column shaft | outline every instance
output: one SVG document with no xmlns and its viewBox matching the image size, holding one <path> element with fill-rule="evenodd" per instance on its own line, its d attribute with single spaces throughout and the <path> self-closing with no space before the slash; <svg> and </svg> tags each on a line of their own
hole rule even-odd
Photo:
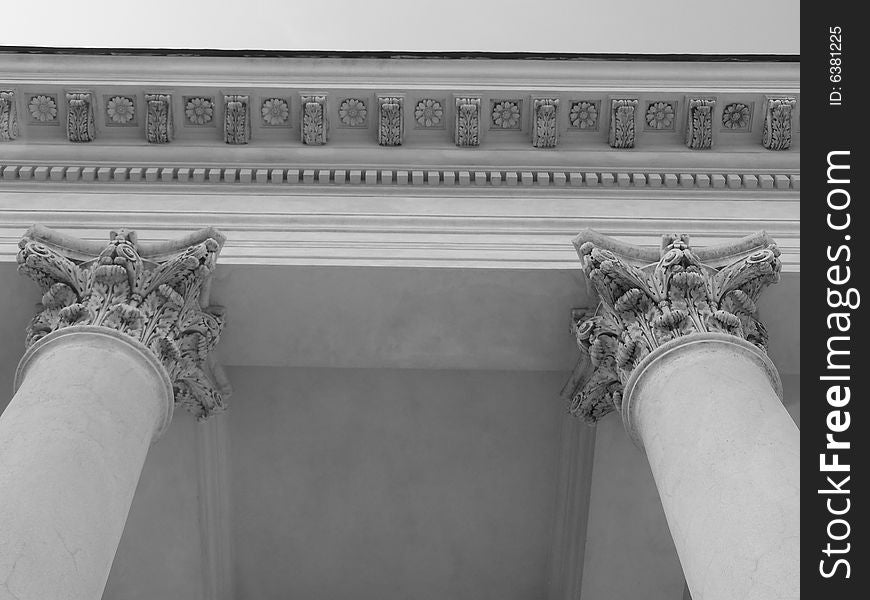
<svg viewBox="0 0 870 600">
<path fill-rule="evenodd" d="M 655 350 L 635 370 L 626 387 L 623 414 L 628 430 L 645 448 L 693 600 L 762 600 L 799 599 L 799 431 L 778 398 L 779 377 L 767 356 L 750 343 L 728 335 L 708 333 L 678 339 Z"/>
<path fill-rule="evenodd" d="M 18 391 L 0 419 L 0 600 L 43 600 L 49 598 L 96 600 L 102 595 L 149 446 L 156 435 L 168 424 L 172 408 L 172 388 L 165 370 L 148 350 L 130 337 L 102 327 L 82 326 L 58 330 L 35 343 L 21 361 L 17 378 Z"/>
</svg>

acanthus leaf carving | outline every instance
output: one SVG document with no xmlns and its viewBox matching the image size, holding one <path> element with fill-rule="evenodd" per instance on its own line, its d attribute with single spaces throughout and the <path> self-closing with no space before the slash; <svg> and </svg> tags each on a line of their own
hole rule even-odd
<svg viewBox="0 0 870 600">
<path fill-rule="evenodd" d="M 302 143 L 309 145 L 324 145 L 327 141 L 326 99 L 326 95 L 303 95 L 301 101 L 302 108 L 301 125 L 301 135 Z"/>
<path fill-rule="evenodd" d="M 558 140 L 558 119 L 559 99 L 553 98 L 534 98 L 533 103 L 532 128 L 532 146 L 540 148 L 551 148 L 556 147 Z"/>
<path fill-rule="evenodd" d="M 402 144 L 404 131 L 403 104 L 403 97 L 378 97 L 378 143 L 382 146 L 398 146 Z"/>
<path fill-rule="evenodd" d="M 694 149 L 711 149 L 713 144 L 713 111 L 716 102 L 712 99 L 702 98 L 690 98 L 687 103 L 686 142 L 687 147 Z"/>
<path fill-rule="evenodd" d="M 651 266 L 638 258 L 640 251 L 590 231 L 575 240 L 582 268 L 599 298 L 600 304 L 594 313 L 575 312 L 572 330 L 582 351 L 588 354 L 594 371 L 575 393 L 571 403 L 571 412 L 592 423 L 611 410 L 621 409 L 622 389 L 639 363 L 654 350 L 667 342 L 686 336 L 708 332 L 728 334 L 750 342 L 763 351 L 767 349 L 767 333 L 758 316 L 757 301 L 764 287 L 778 281 L 781 267 L 778 247 L 764 234 L 751 235 L 735 246 L 705 249 L 704 253 L 697 253 L 690 247 L 688 236 L 679 234 L 664 235 L 659 260 Z"/>
<path fill-rule="evenodd" d="M 245 144 L 249 143 L 251 134 L 251 125 L 249 105 L 249 97 L 246 95 L 225 95 L 224 100 L 225 108 L 224 131 L 224 138 L 226 143 L 231 144 Z"/>
<path fill-rule="evenodd" d="M 623 385 L 617 372 L 615 357 L 619 334 L 619 326 L 606 315 L 600 315 L 594 312 L 584 311 L 575 311 L 572 320 L 571 330 L 578 344 L 588 358 L 589 363 L 586 367 L 583 379 L 570 395 L 568 408 L 569 413 L 592 425 L 621 405 Z"/>
<path fill-rule="evenodd" d="M 636 131 L 635 116 L 636 110 L 638 103 L 638 99 L 611 99 L 609 142 L 610 146 L 614 148 L 633 148 L 635 144 Z"/>
<path fill-rule="evenodd" d="M 762 144 L 764 148 L 771 150 L 786 150 L 791 146 L 792 138 L 792 113 L 797 100 L 793 97 L 768 97 L 765 101 L 765 113 L 762 134 Z"/>
<path fill-rule="evenodd" d="M 142 257 L 135 232 L 122 230 L 111 234 L 111 241 L 95 256 L 68 250 L 71 244 L 56 243 L 57 234 L 44 228 L 34 228 L 19 241 L 19 271 L 37 282 L 43 291 L 41 307 L 27 329 L 26 347 L 56 330 L 83 325 L 105 327 L 126 334 L 149 349 L 165 368 L 172 383 L 176 402 L 202 420 L 224 408 L 222 396 L 211 383 L 207 374 L 206 360 L 218 341 L 224 322 L 223 311 L 216 307 L 203 308 L 203 291 L 215 267 L 222 237 L 212 230 L 202 231 L 194 245 L 155 260 Z"/>
<path fill-rule="evenodd" d="M 455 122 L 455 142 L 457 146 L 464 147 L 475 147 L 480 145 L 480 121 L 481 101 L 479 97 L 457 97 L 455 100 L 456 109 Z"/>
<path fill-rule="evenodd" d="M 19 132 L 18 125 L 17 111 L 14 91 L 4 91 L 0 90 L 0 141 L 11 141 L 17 138 Z"/>
<path fill-rule="evenodd" d="M 96 132 L 95 128 L 94 101 L 92 93 L 87 92 L 66 93 L 67 105 L 67 136 L 69 141 L 74 142 L 89 142 L 94 141 Z"/>
<path fill-rule="evenodd" d="M 171 95 L 167 94 L 145 94 L 146 109 L 145 114 L 145 126 L 146 140 L 148 143 L 157 144 L 170 143 L 174 134 L 174 126 L 172 112 Z"/>
</svg>

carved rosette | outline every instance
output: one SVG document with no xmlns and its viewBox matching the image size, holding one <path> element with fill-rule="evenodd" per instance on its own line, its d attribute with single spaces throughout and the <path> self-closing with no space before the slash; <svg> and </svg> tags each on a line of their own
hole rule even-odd
<svg viewBox="0 0 870 600">
<path fill-rule="evenodd" d="M 532 146 L 540 148 L 551 148 L 556 147 L 558 140 L 558 116 L 559 100 L 554 98 L 534 98 L 533 103 L 532 130 Z"/>
<path fill-rule="evenodd" d="M 403 98 L 399 97 L 378 97 L 378 143 L 382 146 L 398 146 L 402 144 L 404 131 L 403 108 Z"/>
<path fill-rule="evenodd" d="M 145 114 L 145 127 L 146 139 L 148 143 L 156 144 L 169 143 L 173 135 L 173 125 L 171 101 L 171 95 L 167 94 L 145 94 L 146 109 Z"/>
<path fill-rule="evenodd" d="M 457 146 L 464 147 L 475 147 L 480 145 L 480 121 L 481 101 L 479 97 L 457 97 L 455 100 L 456 107 L 455 122 L 455 142 Z"/>
<path fill-rule="evenodd" d="M 303 95 L 301 99 L 302 112 L 301 119 L 301 138 L 303 143 L 309 145 L 325 145 L 327 141 L 326 102 L 326 95 L 321 95 L 313 96 Z"/>
<path fill-rule="evenodd" d="M 225 107 L 224 134 L 225 142 L 229 144 L 245 144 L 249 143 L 251 134 L 251 129 L 249 105 L 249 97 L 246 95 L 224 95 Z"/>
<path fill-rule="evenodd" d="M 702 98 L 689 98 L 687 104 L 686 141 L 687 147 L 691 149 L 711 149 L 713 144 L 713 110 L 715 106 L 715 100 Z"/>
<path fill-rule="evenodd" d="M 588 354 L 593 370 L 586 380 L 573 391 L 570 412 L 592 424 L 606 414 L 621 407 L 623 387 L 639 363 L 656 348 L 674 339 L 699 333 L 718 332 L 741 338 L 766 351 L 768 334 L 758 318 L 757 299 L 766 286 L 779 280 L 781 266 L 778 248 L 763 232 L 746 238 L 735 244 L 696 251 L 690 248 L 688 235 L 664 235 L 659 260 L 650 265 L 640 248 L 630 247 L 589 230 L 575 240 L 582 267 L 601 302 L 594 314 L 575 312 L 572 329 L 581 350 Z"/>
<path fill-rule="evenodd" d="M 636 133 L 635 116 L 638 103 L 638 99 L 611 99 L 609 142 L 610 146 L 614 148 L 633 148 L 635 144 Z"/>
<path fill-rule="evenodd" d="M 765 113 L 762 134 L 762 143 L 765 148 L 771 150 L 785 150 L 790 147 L 792 139 L 792 113 L 797 100 L 793 97 L 767 97 L 765 103 Z"/>
<path fill-rule="evenodd" d="M 34 280 L 43 290 L 42 302 L 26 333 L 26 347 L 55 330 L 84 325 L 100 326 L 116 330 L 140 342 L 153 353 L 165 368 L 173 385 L 175 401 L 201 420 L 224 408 L 222 396 L 206 374 L 207 357 L 216 344 L 224 323 L 223 310 L 217 307 L 205 307 L 208 285 L 224 237 L 213 229 L 204 230 L 179 243 L 151 245 L 147 253 L 139 246 L 135 232 L 123 230 L 111 233 L 111 241 L 100 250 L 41 226 L 33 226 L 19 242 L 18 271 Z"/>
<path fill-rule="evenodd" d="M 0 91 L 0 141 L 12 141 L 17 137 L 19 132 L 18 127 L 17 112 L 14 91 Z"/>
<path fill-rule="evenodd" d="M 66 93 L 67 105 L 67 136 L 69 141 L 74 142 L 89 142 L 95 140 L 95 121 L 93 100 L 93 96 L 90 92 Z"/>
</svg>

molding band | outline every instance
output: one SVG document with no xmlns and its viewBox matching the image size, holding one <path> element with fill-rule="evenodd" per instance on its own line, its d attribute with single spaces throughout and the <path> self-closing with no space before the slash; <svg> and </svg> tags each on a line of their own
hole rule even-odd
<svg viewBox="0 0 870 600">
<path fill-rule="evenodd" d="M 171 422 L 174 408 L 174 397 L 172 384 L 166 370 L 160 363 L 151 351 L 138 341 L 123 333 L 104 327 L 89 325 L 79 325 L 57 330 L 52 332 L 38 340 L 26 351 L 20 360 L 15 373 L 13 390 L 17 391 L 27 374 L 27 370 L 37 356 L 45 349 L 50 346 L 69 341 L 70 336 L 86 336 L 108 341 L 121 342 L 115 345 L 122 351 L 135 358 L 142 360 L 144 365 L 151 369 L 161 382 L 162 386 L 165 391 L 163 401 L 165 408 L 162 419 L 152 437 L 152 444 L 160 438 Z"/>
<path fill-rule="evenodd" d="M 638 447 L 643 448 L 643 444 L 637 432 L 635 423 L 632 417 L 633 393 L 643 377 L 662 359 L 672 357 L 676 354 L 693 350 L 699 344 L 714 344 L 739 349 L 749 358 L 764 370 L 769 379 L 773 389 L 782 402 L 783 396 L 782 384 L 778 371 L 769 356 L 750 342 L 729 334 L 707 332 L 688 335 L 668 342 L 655 349 L 641 361 L 633 371 L 624 388 L 621 413 L 626 431 Z"/>
</svg>

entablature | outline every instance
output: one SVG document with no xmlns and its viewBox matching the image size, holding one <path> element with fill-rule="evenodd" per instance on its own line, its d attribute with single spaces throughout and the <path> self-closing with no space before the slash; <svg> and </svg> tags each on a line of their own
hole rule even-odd
<svg viewBox="0 0 870 600">
<path fill-rule="evenodd" d="M 569 240 L 586 227 L 640 246 L 656 247 L 662 231 L 688 231 L 700 245 L 718 244 L 764 229 L 781 243 L 783 271 L 799 271 L 800 109 L 799 62 L 761 62 L 396 58 L 133 56 L 0 53 L 2 105 L 17 121 L 0 147 L 0 261 L 13 260 L 20 232 L 37 221 L 86 239 L 101 240 L 105 228 L 135 227 L 143 240 L 169 239 L 175 233 L 214 224 L 228 235 L 222 261 L 228 264 L 341 265 L 482 268 L 574 269 L 577 261 Z"/>
</svg>

